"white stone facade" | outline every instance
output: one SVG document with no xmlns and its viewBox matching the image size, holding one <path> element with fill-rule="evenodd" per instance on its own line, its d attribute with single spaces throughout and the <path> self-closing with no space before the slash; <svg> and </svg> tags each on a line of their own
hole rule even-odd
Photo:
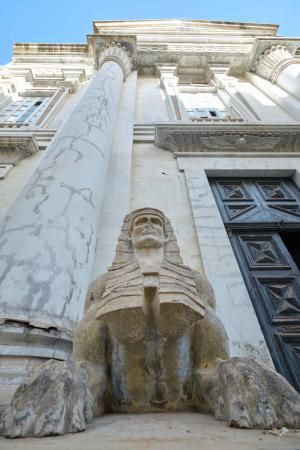
<svg viewBox="0 0 300 450">
<path fill-rule="evenodd" d="M 109 267 L 112 261 L 123 217 L 132 209 L 148 206 L 161 209 L 172 222 L 184 262 L 195 270 L 205 270 L 215 292 L 218 314 L 228 333 L 232 356 L 253 355 L 272 365 L 272 360 L 209 183 L 209 177 L 291 177 L 300 187 L 300 39 L 276 37 L 277 26 L 271 25 L 230 23 L 190 20 L 97 21 L 85 44 L 14 44 L 13 61 L 0 69 L 0 402 L 0 406 L 7 402 L 31 366 L 48 358 L 67 359 L 71 356 L 73 327 L 82 316 L 85 296 L 90 282 Z"/>
</svg>

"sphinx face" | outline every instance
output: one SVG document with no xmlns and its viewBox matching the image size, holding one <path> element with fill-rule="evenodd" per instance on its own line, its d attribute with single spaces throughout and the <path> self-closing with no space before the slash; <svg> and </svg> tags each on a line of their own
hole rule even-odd
<svg viewBox="0 0 300 450">
<path fill-rule="evenodd" d="M 163 246 L 165 242 L 166 238 L 162 219 L 158 216 L 153 214 L 142 214 L 134 219 L 132 231 L 132 241 L 133 247 L 138 249 L 145 248 L 159 248 Z"/>
</svg>

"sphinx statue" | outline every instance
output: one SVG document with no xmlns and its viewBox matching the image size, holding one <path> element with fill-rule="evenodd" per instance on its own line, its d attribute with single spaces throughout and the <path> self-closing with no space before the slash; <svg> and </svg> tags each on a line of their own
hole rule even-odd
<svg viewBox="0 0 300 450">
<path fill-rule="evenodd" d="M 217 360 L 229 359 L 228 340 L 223 325 L 214 313 L 215 303 L 212 290 L 205 276 L 183 265 L 178 246 L 169 220 L 157 209 L 145 208 L 133 212 L 125 218 L 112 267 L 92 283 L 87 296 L 84 316 L 75 333 L 74 346 L 74 359 L 91 363 L 85 366 L 93 373 L 92 367 L 110 378 L 103 381 L 107 390 L 101 389 L 95 399 L 95 413 L 103 412 L 106 404 L 111 412 L 141 412 L 161 410 L 182 410 L 194 407 L 193 382 L 193 368 L 208 368 L 217 365 Z"/>
<path fill-rule="evenodd" d="M 125 218 L 117 246 L 115 258 L 108 272 L 96 279 L 91 285 L 86 300 L 84 317 L 76 329 L 74 341 L 74 358 L 88 371 L 93 402 L 94 415 L 100 415 L 103 411 L 123 412 L 177 411 L 195 409 L 201 412 L 214 414 L 217 418 L 228 421 L 232 426 L 249 428 L 300 427 L 300 396 L 285 379 L 267 366 L 252 358 L 230 358 L 228 340 L 224 327 L 215 313 L 215 300 L 212 289 L 205 275 L 194 271 L 183 264 L 175 237 L 170 222 L 161 211 L 151 208 L 144 208 L 132 212 Z"/>
<path fill-rule="evenodd" d="M 86 298 L 84 314 L 75 331 L 74 340 L 73 361 L 62 362 L 51 360 L 39 366 L 17 390 L 4 416 L 0 430 L 2 434 L 9 437 L 54 435 L 82 431 L 92 418 L 106 412 L 142 412 L 195 410 L 211 414 L 235 427 L 268 429 L 276 427 L 300 428 L 300 395 L 284 378 L 268 366 L 253 358 L 230 357 L 228 339 L 223 325 L 215 313 L 215 301 L 212 289 L 205 275 L 194 271 L 183 264 L 175 237 L 170 222 L 161 211 L 151 208 L 145 208 L 134 211 L 125 217 L 112 266 L 107 271 L 92 282 Z"/>
</svg>

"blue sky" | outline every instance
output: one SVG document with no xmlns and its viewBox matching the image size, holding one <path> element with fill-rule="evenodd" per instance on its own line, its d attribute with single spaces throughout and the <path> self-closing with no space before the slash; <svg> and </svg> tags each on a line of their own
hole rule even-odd
<svg viewBox="0 0 300 450">
<path fill-rule="evenodd" d="M 0 64 L 4 64 L 10 61 L 13 42 L 86 43 L 85 35 L 92 32 L 92 20 L 182 18 L 249 22 L 272 23 L 281 25 L 277 34 L 292 37 L 300 37 L 300 0 L 191 0 L 187 1 L 183 0 L 127 0 L 11 0 L 0 0 L 1 7 L 0 20 Z"/>
</svg>

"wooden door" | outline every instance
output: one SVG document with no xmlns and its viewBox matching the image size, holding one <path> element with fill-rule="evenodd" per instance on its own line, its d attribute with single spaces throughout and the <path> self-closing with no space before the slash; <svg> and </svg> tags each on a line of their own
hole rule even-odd
<svg viewBox="0 0 300 450">
<path fill-rule="evenodd" d="M 216 200 L 242 273 L 260 324 L 276 368 L 294 387 L 300 391 L 300 259 L 300 210 L 299 203 L 300 195 L 297 188 L 290 179 L 213 179 L 211 184 Z"/>
</svg>

